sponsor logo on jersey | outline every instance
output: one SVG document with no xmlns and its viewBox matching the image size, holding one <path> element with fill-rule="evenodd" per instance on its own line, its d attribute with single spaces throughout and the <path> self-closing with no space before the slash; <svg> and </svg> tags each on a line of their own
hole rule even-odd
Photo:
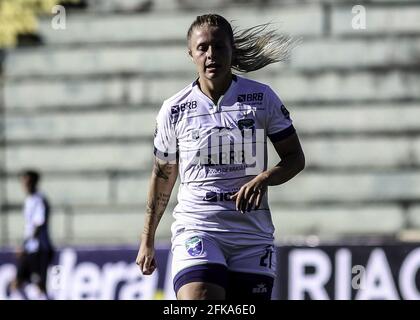
<svg viewBox="0 0 420 320">
<path fill-rule="evenodd" d="M 179 112 L 179 105 L 173 105 L 175 106 L 171 106 L 171 114 L 174 115 L 178 114 Z"/>
<path fill-rule="evenodd" d="M 222 151 L 217 152 L 219 153 L 207 154 L 201 156 L 201 153 L 197 155 L 200 165 L 208 167 L 212 166 L 227 165 L 237 165 L 245 163 L 245 154 L 244 150 L 240 150 L 236 151 L 234 150 L 230 150 L 226 152 Z"/>
<path fill-rule="evenodd" d="M 185 111 L 195 112 L 197 108 L 197 101 L 187 101 L 187 102 L 180 104 L 176 104 L 178 105 L 171 106 L 171 114 L 174 115 L 178 114 Z"/>
<path fill-rule="evenodd" d="M 233 129 L 233 128 L 218 126 L 220 127 L 215 127 L 214 130 L 215 130 L 215 134 L 219 136 L 226 136 L 230 134 L 230 133 Z"/>
<path fill-rule="evenodd" d="M 219 193 L 211 191 L 209 193 L 208 191 L 203 199 L 205 201 L 213 202 L 224 201 L 232 201 L 231 198 L 231 196 L 235 193 L 233 192 L 223 192 Z"/>
<path fill-rule="evenodd" d="M 263 99 L 264 94 L 261 92 L 257 93 L 242 94 L 238 95 L 237 101 L 242 103 L 247 102 L 262 101 Z"/>
<path fill-rule="evenodd" d="M 286 119 L 290 119 L 290 114 L 286 107 L 282 104 L 281 107 L 280 106 L 282 112 Z"/>
<path fill-rule="evenodd" d="M 204 198 L 202 199 L 205 201 L 213 202 L 217 202 L 217 193 L 215 192 L 207 192 Z"/>
<path fill-rule="evenodd" d="M 197 101 L 188 101 L 183 103 L 171 106 L 171 114 L 172 120 L 173 122 L 177 122 L 181 113 L 185 112 L 192 113 L 197 111 Z"/>
<path fill-rule="evenodd" d="M 254 293 L 267 293 L 267 288 L 265 284 L 263 283 L 259 284 L 257 284 L 257 287 L 253 288 L 252 291 Z"/>
<path fill-rule="evenodd" d="M 193 236 L 195 237 L 189 238 L 190 239 L 186 240 L 185 245 L 187 252 L 192 256 L 198 256 L 202 254 L 203 252 L 203 243 L 201 238 L 197 236 Z"/>
<path fill-rule="evenodd" d="M 173 122 L 177 122 L 179 117 L 179 105 L 173 105 L 175 106 L 171 106 L 171 119 Z"/>
</svg>

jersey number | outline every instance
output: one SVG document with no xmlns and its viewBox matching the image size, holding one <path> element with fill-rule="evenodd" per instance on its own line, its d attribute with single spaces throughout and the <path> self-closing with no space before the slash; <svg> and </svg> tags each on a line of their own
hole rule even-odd
<svg viewBox="0 0 420 320">
<path fill-rule="evenodd" d="M 263 256 L 261 257 L 260 262 L 260 266 L 267 267 L 267 258 L 268 260 L 268 266 L 271 270 L 272 264 L 272 256 L 273 250 L 270 248 L 268 248 Z"/>
</svg>

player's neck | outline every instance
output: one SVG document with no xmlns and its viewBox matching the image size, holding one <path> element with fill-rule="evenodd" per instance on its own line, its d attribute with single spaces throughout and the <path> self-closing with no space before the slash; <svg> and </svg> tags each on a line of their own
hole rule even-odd
<svg viewBox="0 0 420 320">
<path fill-rule="evenodd" d="M 35 194 L 39 191 L 36 189 L 31 189 L 27 191 L 27 195 L 30 196 L 36 195 Z"/>
<path fill-rule="evenodd" d="M 232 74 L 230 74 L 230 75 L 218 81 L 216 80 L 210 80 L 203 78 L 205 77 L 200 77 L 198 80 L 201 91 L 208 97 L 216 104 L 220 97 L 226 93 L 226 92 L 229 88 L 232 81 Z"/>
</svg>

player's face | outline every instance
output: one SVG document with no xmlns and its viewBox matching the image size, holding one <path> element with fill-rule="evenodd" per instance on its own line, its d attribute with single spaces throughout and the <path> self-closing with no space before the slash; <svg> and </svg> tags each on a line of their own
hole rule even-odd
<svg viewBox="0 0 420 320">
<path fill-rule="evenodd" d="M 213 26 L 204 26 L 193 29 L 189 44 L 189 53 L 197 68 L 200 77 L 210 80 L 219 80 L 225 77 L 230 77 L 231 71 L 232 53 L 233 51 L 232 44 L 229 37 L 223 29 Z"/>
<path fill-rule="evenodd" d="M 33 193 L 34 189 L 35 188 L 34 183 L 30 176 L 29 176 L 26 175 L 21 177 L 21 181 L 24 191 L 29 194 Z"/>
</svg>

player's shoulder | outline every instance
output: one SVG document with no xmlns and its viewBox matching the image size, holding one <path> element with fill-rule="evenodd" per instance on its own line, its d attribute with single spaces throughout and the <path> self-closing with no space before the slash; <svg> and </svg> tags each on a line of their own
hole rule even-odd
<svg viewBox="0 0 420 320">
<path fill-rule="evenodd" d="M 269 89 L 271 90 L 269 85 L 259 81 L 239 76 L 237 76 L 236 75 L 239 86 L 241 89 L 250 90 L 259 90 L 263 92 L 264 92 Z"/>
<path fill-rule="evenodd" d="M 45 197 L 44 197 L 43 193 L 42 193 L 38 191 L 26 197 L 25 202 L 29 204 L 30 205 L 35 205 L 44 203 L 44 201 Z"/>
<path fill-rule="evenodd" d="M 194 82 L 189 84 L 176 93 L 170 97 L 164 100 L 162 107 L 163 108 L 172 108 L 170 107 L 178 104 L 186 100 L 187 100 L 193 96 L 193 90 Z"/>
<path fill-rule="evenodd" d="M 33 195 L 33 199 L 36 201 L 42 202 L 46 202 L 47 201 L 47 197 L 45 193 L 40 191 L 38 191 Z"/>
<path fill-rule="evenodd" d="M 272 89 L 270 85 L 259 81 L 246 78 L 242 77 L 238 77 L 238 101 L 242 102 L 257 101 L 258 103 L 269 104 L 273 101 L 276 101 L 278 96 L 276 92 Z"/>
</svg>

